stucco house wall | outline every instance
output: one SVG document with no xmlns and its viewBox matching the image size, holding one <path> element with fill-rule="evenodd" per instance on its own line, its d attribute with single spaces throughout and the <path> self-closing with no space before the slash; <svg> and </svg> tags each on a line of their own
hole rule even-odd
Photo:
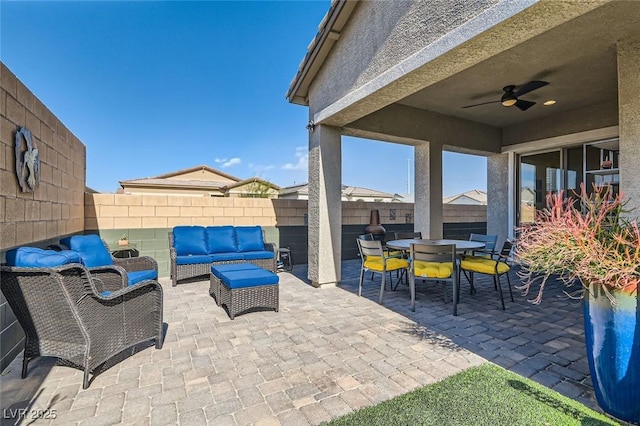
<svg viewBox="0 0 640 426">
<path fill-rule="evenodd" d="M 487 10 L 501 0 L 485 0 L 457 2 L 440 0 L 415 2 L 403 1 L 369 1 L 359 2 L 350 18 L 351 22 L 363 23 L 360 25 L 348 25 L 340 35 L 339 39 L 310 88 L 310 111 L 315 112 L 333 103 L 349 93 L 361 87 L 390 68 L 467 21 Z M 338 80 L 334 75 L 341 75 Z"/>
</svg>

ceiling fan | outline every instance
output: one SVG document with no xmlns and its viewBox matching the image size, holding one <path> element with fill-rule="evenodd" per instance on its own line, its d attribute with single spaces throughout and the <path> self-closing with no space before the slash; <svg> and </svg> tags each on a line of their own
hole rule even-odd
<svg viewBox="0 0 640 426">
<path fill-rule="evenodd" d="M 504 93 L 500 100 L 486 102 L 464 106 L 461 108 L 469 108 L 494 103 L 501 103 L 503 106 L 508 107 L 515 106 L 522 111 L 525 111 L 537 103 L 535 102 L 518 99 L 520 96 L 538 89 L 549 84 L 548 82 L 543 81 L 533 80 L 519 87 L 516 91 L 516 85 L 508 85 L 503 88 Z"/>
</svg>

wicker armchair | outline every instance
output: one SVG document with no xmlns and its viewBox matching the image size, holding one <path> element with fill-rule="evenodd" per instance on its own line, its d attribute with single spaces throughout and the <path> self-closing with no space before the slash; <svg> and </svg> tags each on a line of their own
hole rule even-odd
<svg viewBox="0 0 640 426">
<path fill-rule="evenodd" d="M 163 298 L 161 285 L 155 281 L 144 281 L 131 286 L 121 285 L 117 291 L 102 291 L 100 280 L 80 264 L 70 264 L 55 268 L 29 268 L 0 266 L 0 287 L 26 335 L 22 372 L 22 377 L 26 378 L 28 363 L 37 356 L 59 357 L 84 371 L 83 389 L 89 386 L 89 373 L 97 374 L 105 362 L 127 349 L 146 343 L 154 342 L 157 349 L 161 349 L 163 342 Z"/>
<path fill-rule="evenodd" d="M 84 263 L 91 274 L 100 279 L 100 284 L 99 291 L 115 291 L 124 287 L 129 283 L 128 277 L 128 273 L 145 271 L 154 272 L 146 279 L 157 279 L 158 275 L 158 265 L 156 260 L 149 256 L 144 256 L 128 258 L 115 258 L 111 253 L 106 242 L 95 235 L 78 236 L 70 237 L 61 240 L 61 246 L 78 252 L 82 258 Z M 96 251 L 100 251 L 98 258 L 106 262 L 99 265 L 95 265 L 95 258 L 87 262 L 87 251 L 93 256 Z"/>
</svg>

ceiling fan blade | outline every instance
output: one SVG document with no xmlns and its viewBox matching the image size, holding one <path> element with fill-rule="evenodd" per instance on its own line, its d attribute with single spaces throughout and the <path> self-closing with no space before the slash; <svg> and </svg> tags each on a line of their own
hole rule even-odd
<svg viewBox="0 0 640 426">
<path fill-rule="evenodd" d="M 525 84 L 513 93 L 515 97 L 518 97 L 525 94 L 538 89 L 549 84 L 548 82 L 535 80 L 529 82 Z"/>
<path fill-rule="evenodd" d="M 460 108 L 469 108 L 484 105 L 495 103 L 498 103 L 502 101 L 498 100 L 496 101 L 492 101 L 475 104 L 469 105 L 467 105 Z"/>
<path fill-rule="evenodd" d="M 522 111 L 525 111 L 537 103 L 535 102 L 523 100 L 517 100 L 516 104 L 514 105 Z"/>
</svg>

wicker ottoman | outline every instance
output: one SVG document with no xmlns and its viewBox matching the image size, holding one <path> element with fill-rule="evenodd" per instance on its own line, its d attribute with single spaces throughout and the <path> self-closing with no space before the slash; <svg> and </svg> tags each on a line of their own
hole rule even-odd
<svg viewBox="0 0 640 426">
<path fill-rule="evenodd" d="M 230 318 L 234 319 L 236 315 L 258 310 L 273 309 L 278 313 L 279 307 L 279 276 L 271 272 L 252 264 L 233 264 L 212 267 L 210 277 L 210 295 L 214 297 L 218 306 L 226 306 Z"/>
</svg>

